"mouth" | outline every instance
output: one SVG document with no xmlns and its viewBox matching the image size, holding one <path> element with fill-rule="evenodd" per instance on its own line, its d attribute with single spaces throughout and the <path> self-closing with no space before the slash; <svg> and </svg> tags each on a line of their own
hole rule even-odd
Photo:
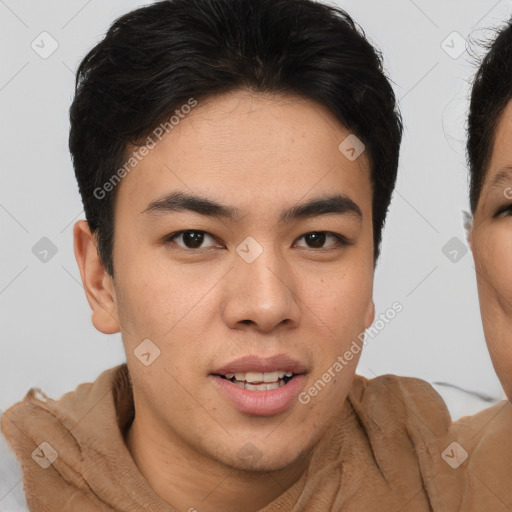
<svg viewBox="0 0 512 512">
<path fill-rule="evenodd" d="M 211 373 L 210 377 L 223 398 L 240 412 L 251 416 L 270 416 L 281 413 L 293 406 L 294 401 L 306 383 L 307 367 L 284 354 L 268 358 L 262 358 L 258 356 L 249 356 L 233 361 Z"/>
<path fill-rule="evenodd" d="M 227 373 L 224 375 L 218 373 L 218 377 L 222 378 L 243 389 L 251 391 L 269 391 L 277 389 L 286 385 L 297 375 L 291 371 L 277 370 L 278 371 L 266 372 L 247 372 Z"/>
</svg>

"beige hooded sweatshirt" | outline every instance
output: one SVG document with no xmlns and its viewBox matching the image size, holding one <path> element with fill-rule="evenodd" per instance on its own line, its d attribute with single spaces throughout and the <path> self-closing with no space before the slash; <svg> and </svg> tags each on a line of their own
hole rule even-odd
<svg viewBox="0 0 512 512">
<path fill-rule="evenodd" d="M 512 510 L 512 474 L 510 469 L 512 462 L 512 404 L 504 402 L 473 418 L 466 418 L 453 426 L 444 402 L 428 383 L 417 379 L 386 375 L 370 380 L 356 376 L 343 411 L 314 448 L 308 468 L 295 484 L 258 512 L 443 512 L 472 510 L 482 512 Z M 176 510 L 155 493 L 138 469 L 125 444 L 124 437 L 135 415 L 130 377 L 125 363 L 103 372 L 93 383 L 85 383 L 55 401 L 33 387 L 22 400 L 6 411 L 2 417 L 1 429 L 23 469 L 23 487 L 30 512 L 167 512 Z M 496 473 L 490 476 L 486 468 Z"/>
</svg>

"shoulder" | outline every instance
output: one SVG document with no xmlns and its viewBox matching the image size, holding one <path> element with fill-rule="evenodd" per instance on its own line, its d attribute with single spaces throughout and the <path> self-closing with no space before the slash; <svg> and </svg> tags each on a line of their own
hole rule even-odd
<svg viewBox="0 0 512 512">
<path fill-rule="evenodd" d="M 15 455 L 7 441 L 1 429 L 0 430 L 0 512 L 28 512 L 29 510 L 25 497 L 23 486 L 23 471 Z M 0 426 L 3 416 L 0 412 Z"/>
<path fill-rule="evenodd" d="M 454 423 L 453 429 L 461 439 L 467 439 L 471 447 L 475 447 L 497 439 L 501 440 L 510 438 L 512 444 L 512 402 L 504 400 L 488 408 L 483 410 L 472 416 L 464 416 Z"/>
<path fill-rule="evenodd" d="M 426 381 L 416 378 L 391 375 L 385 375 L 370 379 L 356 375 L 349 397 L 353 406 L 363 414 L 371 416 L 373 422 L 377 421 L 389 426 L 393 425 L 397 428 L 420 430 L 426 433 L 430 432 L 436 437 L 446 434 L 452 422 L 448 408 L 439 393 Z"/>
<path fill-rule="evenodd" d="M 366 394 L 379 394 L 377 395 L 388 394 L 397 395 L 397 397 L 414 399 L 419 396 L 424 397 L 426 396 L 436 400 L 442 400 L 431 384 L 424 380 L 413 377 L 407 377 L 389 374 L 378 376 L 370 379 L 356 374 L 355 376 L 353 388 L 358 391 L 363 396 Z"/>
<path fill-rule="evenodd" d="M 385 375 L 370 379 L 356 375 L 347 400 L 349 417 L 353 416 L 361 434 L 368 460 L 374 460 L 377 467 L 389 487 L 399 491 L 399 496 L 416 496 L 416 500 L 423 500 L 422 510 L 455 510 L 464 485 L 463 473 L 448 473 L 452 470 L 444 462 L 441 455 L 446 445 L 452 423 L 450 414 L 442 398 L 429 383 L 421 379 L 391 375 Z"/>
<path fill-rule="evenodd" d="M 348 397 L 348 402 L 374 451 L 378 450 L 384 457 L 399 456 L 404 460 L 414 460 L 421 466 L 425 466 L 425 471 L 431 473 L 438 471 L 440 448 L 444 445 L 452 424 L 451 416 L 442 398 L 429 383 L 420 379 L 390 375 L 382 375 L 371 380 L 357 375 Z"/>
<path fill-rule="evenodd" d="M 495 405 L 472 416 L 463 417 L 453 424 L 451 435 L 452 445 L 455 450 L 463 454 L 467 470 L 468 482 L 465 495 L 467 510 L 512 510 L 512 405 L 510 401 L 504 400 Z"/>
</svg>

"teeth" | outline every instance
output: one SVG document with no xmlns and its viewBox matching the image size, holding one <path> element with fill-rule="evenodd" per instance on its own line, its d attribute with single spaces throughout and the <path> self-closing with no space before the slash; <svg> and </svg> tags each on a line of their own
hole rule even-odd
<svg viewBox="0 0 512 512">
<path fill-rule="evenodd" d="M 286 376 L 287 377 L 292 377 L 294 372 L 290 371 L 285 372 L 283 371 L 273 371 L 271 372 L 250 372 L 227 373 L 224 377 L 230 381 L 233 377 L 241 383 L 260 384 L 277 383 Z"/>
<path fill-rule="evenodd" d="M 268 383 L 273 383 L 278 381 L 279 379 L 278 372 L 276 371 L 272 372 L 267 372 L 263 374 L 263 382 Z"/>
<path fill-rule="evenodd" d="M 244 381 L 251 383 L 258 383 L 263 382 L 263 373 L 253 372 L 246 372 Z"/>
<path fill-rule="evenodd" d="M 281 380 L 273 383 L 253 384 L 245 382 L 234 381 L 234 384 L 244 389 L 252 391 L 268 391 L 272 390 L 277 389 L 285 385 L 284 381 Z"/>
<path fill-rule="evenodd" d="M 245 388 L 246 390 L 259 391 L 264 391 L 277 389 L 281 386 L 279 382 L 272 382 L 274 383 L 266 384 L 260 384 L 256 385 L 248 383 L 245 383 Z"/>
</svg>

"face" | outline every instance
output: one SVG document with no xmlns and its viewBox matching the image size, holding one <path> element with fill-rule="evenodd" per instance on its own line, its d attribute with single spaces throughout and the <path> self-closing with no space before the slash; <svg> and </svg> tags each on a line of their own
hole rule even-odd
<svg viewBox="0 0 512 512">
<path fill-rule="evenodd" d="M 512 214 L 512 134 L 512 101 L 505 108 L 496 129 L 494 147 L 475 214 L 471 236 L 471 243 L 474 257 L 481 311 L 485 336 L 494 366 L 508 397 L 512 399 Z"/>
<path fill-rule="evenodd" d="M 235 92 L 200 103 L 175 126 L 120 183 L 115 207 L 114 276 L 111 288 L 105 274 L 100 278 L 112 295 L 104 296 L 101 307 L 92 299 L 94 325 L 104 332 L 121 331 L 135 394 L 136 420 L 151 426 L 156 435 L 199 456 L 236 469 L 269 471 L 287 467 L 309 451 L 336 415 L 341 412 L 360 354 L 353 343 L 373 320 L 373 265 L 372 191 L 369 166 L 365 153 L 351 161 L 337 147 L 350 134 L 327 109 L 309 100 L 292 97 Z M 337 359 L 352 349 L 352 359 Z"/>
</svg>

